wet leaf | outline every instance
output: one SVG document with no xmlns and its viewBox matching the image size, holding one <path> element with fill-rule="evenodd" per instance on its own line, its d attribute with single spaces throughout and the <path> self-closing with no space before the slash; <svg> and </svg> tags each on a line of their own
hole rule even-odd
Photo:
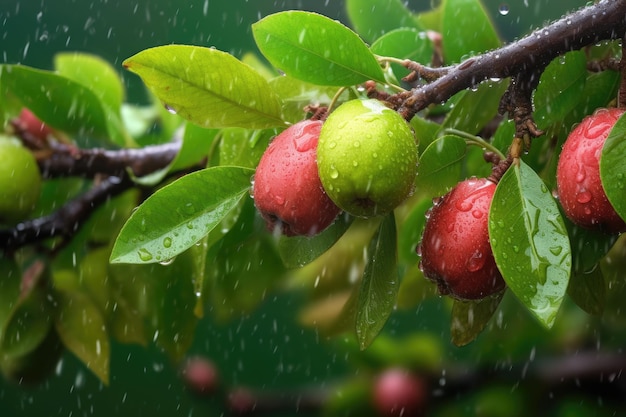
<svg viewBox="0 0 626 417">
<path fill-rule="evenodd" d="M 78 292 L 58 292 L 56 296 L 57 308 L 55 323 L 57 331 L 64 345 L 73 353 L 107 386 L 109 381 L 110 361 L 110 343 L 107 326 L 100 310 L 89 298 Z"/>
<path fill-rule="evenodd" d="M 573 272 L 568 287 L 567 293 L 578 306 L 589 314 L 598 315 L 602 315 L 606 297 L 606 286 L 603 274 L 600 267 L 596 267 L 588 272 Z"/>
<path fill-rule="evenodd" d="M 353 217 L 341 213 L 333 224 L 319 234 L 313 237 L 307 237 L 301 236 L 289 237 L 281 236 L 278 241 L 278 250 L 281 258 L 286 268 L 295 268 L 304 266 L 316 259 L 325 252 L 339 240 L 349 228 L 353 221 Z"/>
<path fill-rule="evenodd" d="M 571 269 L 571 251 L 567 231 L 555 200 L 536 173 L 521 160 L 519 165 L 513 165 L 504 175 L 497 186 L 490 209 L 489 226 L 489 233 L 496 262 L 508 286 L 522 303 L 534 314 L 543 325 L 549 328 L 553 325 L 567 288 Z"/>
<path fill-rule="evenodd" d="M 185 119 L 206 128 L 236 127 L 263 128 L 283 126 L 280 100 L 272 90 L 265 78 L 250 67 L 229 54 L 215 49 L 184 45 L 167 45 L 144 50 L 123 62 L 124 67 L 140 76 L 149 89 L 162 101 L 164 105 Z"/>
<path fill-rule="evenodd" d="M 404 28 L 394 30 L 387 33 L 375 41 L 370 48 L 373 53 L 382 56 L 406 59 L 426 65 L 430 64 L 433 54 L 433 47 L 425 32 L 417 29 Z M 392 64 L 392 68 L 395 75 L 399 78 L 405 77 L 410 72 L 406 67 L 396 64 Z"/>
<path fill-rule="evenodd" d="M 544 129 L 555 123 L 563 120 L 569 112 L 577 106 L 583 96 L 587 75 L 587 61 L 584 53 L 579 51 L 573 51 L 553 60 L 546 68 L 541 77 L 533 98 L 533 103 L 535 108 L 534 117 L 538 127 Z"/>
<path fill-rule="evenodd" d="M 0 252 L 0 341 L 2 341 L 5 332 L 6 326 L 17 303 L 20 295 L 21 273 L 18 266 L 13 259 Z"/>
<path fill-rule="evenodd" d="M 384 82 L 383 72 L 376 59 L 367 46 L 351 29 L 336 21 L 315 13 L 300 11 L 286 11 L 270 15 L 252 25 L 253 34 L 257 45 L 263 54 L 273 65 L 291 76 L 314 84 L 340 86 L 349 86 L 359 84 L 369 80 Z"/>
<path fill-rule="evenodd" d="M 197 299 L 193 284 L 194 272 L 192 253 L 189 251 L 177 257 L 177 258 L 167 265 L 145 265 L 138 267 L 145 271 L 150 271 L 147 276 L 151 279 L 149 285 L 147 316 L 153 332 L 153 341 L 168 354 L 169 358 L 176 362 L 181 360 L 193 342 L 198 319 L 194 312 Z"/>
<path fill-rule="evenodd" d="M 27 294 L 23 294 L 14 305 L 3 327 L 3 332 L 0 336 L 0 360 L 3 361 L 8 358 L 16 358 L 29 353 L 36 349 L 46 337 L 51 326 L 51 322 L 50 317 L 52 313 L 52 307 L 48 299 L 47 291 L 42 286 L 36 286 Z"/>
<path fill-rule="evenodd" d="M 626 139 L 626 117 L 620 117 L 611 130 L 602 149 L 600 160 L 600 174 L 603 187 L 609 201 L 615 210 L 622 219 L 626 219 Z"/>
<path fill-rule="evenodd" d="M 442 7 L 442 31 L 444 56 L 446 63 L 459 63 L 466 57 L 497 48 L 501 43 L 492 21 L 479 0 L 444 0 Z M 472 32 L 469 37 L 468 30 Z"/>
<path fill-rule="evenodd" d="M 270 80 L 270 84 L 274 90 L 281 98 L 284 104 L 283 110 L 285 120 L 291 123 L 295 123 L 301 120 L 305 117 L 305 106 L 309 105 L 312 103 L 329 104 L 334 96 L 338 92 L 338 87 L 320 86 L 306 82 L 287 75 L 283 75 L 274 78 Z"/>
<path fill-rule="evenodd" d="M 221 131 L 221 141 L 219 147 L 219 157 L 220 165 L 229 165 L 245 167 L 255 169 L 261 158 L 272 138 L 280 132 L 276 129 L 254 130 L 235 128 L 228 128 Z"/>
<path fill-rule="evenodd" d="M 499 82 L 487 81 L 480 84 L 476 89 L 472 90 L 463 91 L 454 106 L 448 113 L 442 125 L 442 129 L 451 128 L 464 131 L 473 134 L 477 134 L 498 114 L 498 110 L 501 98 L 509 84 L 505 81 Z"/>
<path fill-rule="evenodd" d="M 218 166 L 188 174 L 162 188 L 145 200 L 126 222 L 116 240 L 110 258 L 112 263 L 150 263 L 167 261 L 186 250 L 210 232 L 216 225 L 220 223 L 249 191 L 251 178 L 254 170 L 238 167 Z"/>
<path fill-rule="evenodd" d="M 446 135 L 436 140 L 429 145 L 421 156 L 419 162 L 417 180 L 416 186 L 418 190 L 426 192 L 432 196 L 437 196 L 442 195 L 459 181 L 467 146 L 464 139 L 453 135 Z"/>
<path fill-rule="evenodd" d="M 457 346 L 464 346 L 475 340 L 478 335 L 482 332 L 496 310 L 501 300 L 504 293 L 502 293 L 476 301 L 465 301 L 455 300 L 452 308 L 451 331 L 452 342 Z"/>
<path fill-rule="evenodd" d="M 361 350 L 366 349 L 372 342 L 383 327 L 396 304 L 396 299 L 399 287 L 399 283 L 397 267 L 397 255 L 396 226 L 394 213 L 383 218 L 378 230 L 371 241 L 368 248 L 368 258 L 358 294 L 356 318 L 356 334 Z"/>
<path fill-rule="evenodd" d="M 170 172 L 191 167 L 195 164 L 198 164 L 208 157 L 220 130 L 218 129 L 206 129 L 191 123 L 186 123 L 184 129 L 183 140 L 181 149 L 172 162 L 169 169 Z"/>
<path fill-rule="evenodd" d="M 405 5 L 401 0 L 347 0 L 345 5 L 348 17 L 352 25 L 358 33 L 362 35 L 364 39 L 370 42 L 391 31 L 398 28 L 408 28 L 420 30 L 421 28 L 413 14 Z"/>
<path fill-rule="evenodd" d="M 71 79 L 79 83 L 94 92 L 98 97 L 113 113 L 120 114 L 122 104 L 124 100 L 125 92 L 120 76 L 112 66 L 106 61 L 98 56 L 90 54 L 73 52 L 69 53 L 59 53 L 54 56 L 54 66 L 58 73 Z"/>
<path fill-rule="evenodd" d="M 107 107 L 93 91 L 80 83 L 64 76 L 48 71 L 36 69 L 20 65 L 2 65 L 0 69 L 0 83 L 3 95 L 11 94 L 19 98 L 23 104 L 43 121 L 56 129 L 70 133 L 77 133 L 96 136 L 101 139 L 107 139 L 119 145 L 127 145 L 132 142 L 123 128 L 120 115 Z"/>
</svg>

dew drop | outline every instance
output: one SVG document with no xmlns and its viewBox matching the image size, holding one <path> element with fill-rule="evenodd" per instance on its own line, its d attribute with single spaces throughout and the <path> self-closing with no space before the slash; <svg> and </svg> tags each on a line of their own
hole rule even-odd
<svg viewBox="0 0 626 417">
<path fill-rule="evenodd" d="M 138 254 L 139 257 L 142 261 L 147 262 L 153 259 L 153 256 L 151 252 L 144 248 L 140 248 L 142 249 L 139 249 Z"/>
<path fill-rule="evenodd" d="M 470 272 L 476 272 L 483 268 L 483 267 L 485 263 L 485 257 L 484 257 L 482 252 L 476 250 L 468 260 L 466 264 L 467 270 Z"/>
<path fill-rule="evenodd" d="M 576 199 L 578 203 L 585 204 L 590 202 L 592 198 L 592 196 L 590 192 L 586 190 L 584 190 L 577 195 Z"/>
<path fill-rule="evenodd" d="M 549 249 L 552 254 L 556 256 L 560 255 L 560 254 L 562 251 L 562 247 L 558 246 L 553 246 L 549 248 Z"/>
<path fill-rule="evenodd" d="M 165 109 L 171 114 L 175 114 L 177 113 L 176 110 L 169 105 L 168 104 L 164 104 Z"/>
<path fill-rule="evenodd" d="M 473 204 L 471 202 L 465 201 L 458 201 L 455 205 L 457 209 L 461 211 L 466 212 L 472 209 L 473 208 Z"/>
</svg>

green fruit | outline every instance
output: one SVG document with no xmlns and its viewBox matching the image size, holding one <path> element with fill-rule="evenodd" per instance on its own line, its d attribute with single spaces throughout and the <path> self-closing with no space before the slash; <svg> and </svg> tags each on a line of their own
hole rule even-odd
<svg viewBox="0 0 626 417">
<path fill-rule="evenodd" d="M 24 219 L 32 212 L 39 198 L 41 186 L 41 175 L 36 161 L 33 155 L 16 140 L 0 135 L 0 223 L 14 224 Z"/>
<path fill-rule="evenodd" d="M 416 140 L 410 125 L 395 111 L 387 107 L 380 101 L 373 99 L 360 100 L 356 99 L 345 103 L 332 112 L 321 128 L 317 153 L 319 175 L 323 186 L 330 198 L 343 210 L 355 216 L 366 218 L 388 214 L 406 199 L 413 190 L 418 160 L 418 150 Z"/>
</svg>

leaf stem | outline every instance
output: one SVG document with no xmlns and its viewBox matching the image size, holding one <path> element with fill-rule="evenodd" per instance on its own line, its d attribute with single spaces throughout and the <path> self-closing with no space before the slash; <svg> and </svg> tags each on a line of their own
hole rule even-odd
<svg viewBox="0 0 626 417">
<path fill-rule="evenodd" d="M 452 128 L 444 129 L 444 133 L 448 134 L 452 134 L 460 137 L 464 139 L 468 145 L 475 145 L 494 153 L 502 159 L 506 158 L 504 154 L 497 148 L 482 138 L 457 129 Z"/>
</svg>

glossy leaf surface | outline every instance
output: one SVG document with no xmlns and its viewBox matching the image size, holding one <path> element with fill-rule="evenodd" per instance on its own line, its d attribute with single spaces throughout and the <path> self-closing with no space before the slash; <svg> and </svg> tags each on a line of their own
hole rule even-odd
<svg viewBox="0 0 626 417">
<path fill-rule="evenodd" d="M 111 256 L 111 263 L 144 263 L 163 262 L 173 258 L 197 242 L 219 224 L 249 191 L 253 170 L 239 167 L 229 167 L 221 166 L 206 169 L 187 175 L 164 187 L 149 197 L 131 216 L 122 229 L 114 245 Z"/>
<path fill-rule="evenodd" d="M 518 298 L 538 319 L 543 325 L 549 328 L 553 325 L 567 289 L 571 270 L 571 253 L 568 235 L 556 202 L 537 174 L 521 160 L 519 165 L 514 165 L 507 171 L 498 184 L 490 209 L 489 233 L 496 262 L 508 286 Z"/>
<path fill-rule="evenodd" d="M 356 318 L 356 332 L 360 348 L 365 349 L 370 345 L 383 327 L 394 308 L 399 287 L 399 281 L 397 267 L 397 236 L 395 218 L 393 213 L 384 217 L 377 232 L 370 242 L 367 253 L 368 258 L 358 294 Z"/>
<path fill-rule="evenodd" d="M 124 61 L 124 67 L 140 76 L 149 89 L 162 101 L 165 106 L 185 119 L 206 128 L 236 127 L 263 128 L 283 125 L 280 100 L 272 90 L 265 78 L 251 68 L 227 53 L 215 49 L 184 45 L 166 45 L 145 50 Z"/>
<path fill-rule="evenodd" d="M 359 84 L 371 79 L 384 82 L 383 72 L 376 59 L 367 46 L 352 30 L 338 22 L 318 14 L 300 11 L 288 11 L 274 14 L 266 17 L 252 25 L 253 34 L 258 47 L 266 58 L 276 67 L 293 77 L 315 84 L 324 85 L 347 86 Z"/>
</svg>

